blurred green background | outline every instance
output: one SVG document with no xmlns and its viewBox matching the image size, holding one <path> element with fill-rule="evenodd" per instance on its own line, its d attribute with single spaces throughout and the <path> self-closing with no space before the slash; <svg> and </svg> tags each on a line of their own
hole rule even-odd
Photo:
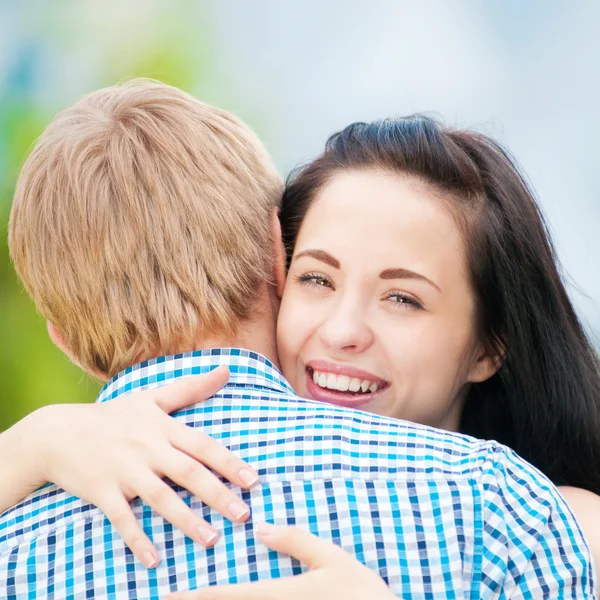
<svg viewBox="0 0 600 600">
<path fill-rule="evenodd" d="M 128 5 L 113 1 L 91 3 L 61 2 L 54 3 L 0 3 L 4 59 L 1 63 L 0 112 L 0 219 L 2 230 L 0 253 L 0 340 L 0 377 L 2 392 L 0 407 L 0 432 L 37 407 L 49 403 L 94 401 L 101 385 L 87 376 L 67 359 L 49 340 L 44 322 L 18 280 L 10 263 L 7 241 L 7 227 L 13 193 L 19 169 L 34 141 L 55 114 L 86 92 L 137 76 L 156 78 L 189 91 L 215 104 L 225 105 L 226 85 L 210 88 L 212 66 L 208 60 L 211 43 L 202 4 L 197 2 L 179 2 L 176 12 L 168 2 L 133 2 Z M 12 43 L 9 49 L 6 35 Z"/>
<path fill-rule="evenodd" d="M 92 401 L 100 388 L 50 344 L 44 324 L 14 275 L 6 244 L 6 229 L 17 173 L 33 142 L 54 115 L 87 92 L 136 76 L 152 77 L 180 87 L 206 101 L 232 111 L 253 126 L 266 143 L 283 173 L 320 151 L 327 136 L 352 121 L 429 111 L 453 125 L 479 128 L 505 142 L 522 164 L 541 198 L 566 274 L 570 276 L 572 296 L 596 343 L 600 333 L 600 280 L 597 276 L 600 257 L 598 178 L 600 123 L 597 113 L 600 96 L 600 3 L 595 0 L 544 0 L 489 2 L 477 0 L 413 2 L 409 0 L 286 0 L 82 0 L 0 0 L 0 371 L 0 431 L 43 403 Z"/>
</svg>

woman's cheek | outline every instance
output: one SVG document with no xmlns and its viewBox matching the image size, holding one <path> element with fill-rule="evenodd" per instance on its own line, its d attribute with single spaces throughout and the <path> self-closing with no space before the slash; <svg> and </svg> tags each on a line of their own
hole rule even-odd
<svg viewBox="0 0 600 600">
<path fill-rule="evenodd" d="M 398 386 L 403 389 L 418 394 L 422 387 L 430 389 L 436 387 L 436 380 L 440 377 L 440 373 L 443 369 L 439 361 L 443 361 L 447 351 L 439 338 L 415 319 L 408 320 L 398 323 L 381 330 L 379 337 L 380 347 L 382 347 L 394 379 Z"/>
<path fill-rule="evenodd" d="M 324 306 L 324 302 L 316 302 L 312 297 L 305 297 L 301 294 L 296 294 L 292 290 L 287 298 L 284 296 L 280 313 L 280 317 L 283 315 L 285 334 L 291 336 L 303 345 L 318 329 Z"/>
<path fill-rule="evenodd" d="M 310 320 L 310 311 L 306 311 L 306 306 L 302 303 L 296 303 L 290 298 L 286 299 L 284 294 L 284 300 L 282 303 L 279 315 L 277 327 L 277 338 L 279 355 L 280 361 L 286 377 L 291 377 L 291 373 L 299 359 L 302 350 L 310 338 L 311 325 Z"/>
</svg>

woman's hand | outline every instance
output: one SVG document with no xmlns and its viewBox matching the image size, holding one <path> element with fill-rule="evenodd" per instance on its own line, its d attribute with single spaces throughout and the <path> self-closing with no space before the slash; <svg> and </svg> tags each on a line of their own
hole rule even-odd
<svg viewBox="0 0 600 600">
<path fill-rule="evenodd" d="M 308 566 L 309 571 L 299 576 L 265 581 L 247 584 L 216 586 L 193 591 L 169 594 L 164 600 L 307 600 L 330 600 L 334 598 L 342 598 L 346 600 L 391 600 L 397 598 L 390 591 L 384 581 L 376 574 L 339 547 L 295 527 L 276 527 L 267 523 L 259 525 L 258 538 L 270 548 L 296 558 Z"/>
<path fill-rule="evenodd" d="M 155 567 L 159 563 L 158 553 L 135 518 L 128 501 L 138 496 L 156 511 L 191 538 L 207 546 L 213 545 L 219 535 L 208 523 L 195 514 L 161 478 L 166 477 L 187 489 L 218 512 L 235 522 L 244 522 L 250 514 L 249 507 L 219 480 L 207 467 L 222 475 L 234 484 L 249 488 L 259 480 L 254 470 L 217 441 L 198 430 L 187 426 L 167 414 L 210 397 L 227 383 L 230 374 L 226 367 L 219 367 L 209 373 L 184 379 L 170 385 L 125 396 L 101 404 L 79 405 L 52 405 L 38 410 L 36 420 L 31 419 L 25 433 L 37 449 L 38 475 L 44 481 L 50 481 L 101 509 L 136 556 L 148 567 Z"/>
</svg>

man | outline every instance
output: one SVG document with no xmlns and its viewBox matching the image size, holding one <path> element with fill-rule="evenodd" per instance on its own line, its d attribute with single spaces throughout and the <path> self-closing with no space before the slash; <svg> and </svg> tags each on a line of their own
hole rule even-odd
<svg viewBox="0 0 600 600">
<path fill-rule="evenodd" d="M 82 369 L 110 380 L 99 396 L 99 402 L 112 401 L 128 392 L 161 385 L 165 381 L 227 365 L 232 373 L 230 383 L 210 400 L 177 417 L 224 442 L 259 471 L 261 484 L 241 494 L 252 510 L 252 521 L 234 524 L 219 517 L 180 488 L 176 493 L 223 534 L 221 541 L 207 551 L 138 502 L 133 508 L 165 559 L 154 571 L 137 564 L 100 511 L 55 487 L 44 488 L 4 515 L 0 523 L 0 589 L 9 597 L 111 597 L 156 598 L 170 591 L 298 574 L 300 565 L 289 557 L 271 554 L 255 540 L 255 524 L 263 521 L 298 525 L 342 546 L 384 577 L 392 591 L 405 597 L 530 597 L 538 595 L 589 597 L 593 592 L 589 552 L 565 504 L 545 479 L 503 447 L 363 413 L 337 409 L 298 399 L 277 369 L 275 322 L 284 276 L 284 254 L 276 214 L 282 182 L 257 137 L 233 116 L 203 104 L 178 90 L 156 83 L 135 82 L 94 92 L 54 119 L 40 139 L 21 174 L 10 219 L 10 246 L 15 266 L 41 313 L 48 319 L 51 337 Z"/>
</svg>

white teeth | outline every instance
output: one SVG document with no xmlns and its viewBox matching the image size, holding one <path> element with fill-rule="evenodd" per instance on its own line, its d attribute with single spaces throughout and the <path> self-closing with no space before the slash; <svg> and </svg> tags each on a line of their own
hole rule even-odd
<svg viewBox="0 0 600 600">
<path fill-rule="evenodd" d="M 351 378 L 345 375 L 336 375 L 332 373 L 328 373 L 313 371 L 312 379 L 320 387 L 343 392 L 349 391 L 355 393 L 361 391 L 364 393 L 375 393 L 380 387 L 378 383 L 373 383 L 369 380 L 362 380 L 358 378 Z"/>
<path fill-rule="evenodd" d="M 352 378 L 349 384 L 349 391 L 353 392 L 357 392 L 360 390 L 361 386 L 361 380 L 357 378 Z"/>
<path fill-rule="evenodd" d="M 337 390 L 337 378 L 335 374 L 331 373 L 330 372 L 327 376 L 327 387 L 328 389 Z"/>
<path fill-rule="evenodd" d="M 338 376 L 337 381 L 337 390 L 340 391 L 348 391 L 349 387 L 350 379 L 348 376 L 341 375 L 343 376 Z"/>
</svg>

